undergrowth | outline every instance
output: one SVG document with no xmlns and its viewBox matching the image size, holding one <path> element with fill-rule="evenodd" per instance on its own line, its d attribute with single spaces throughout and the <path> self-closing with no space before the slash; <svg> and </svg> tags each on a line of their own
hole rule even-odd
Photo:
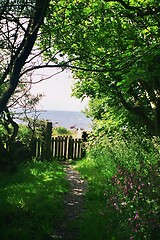
<svg viewBox="0 0 160 240">
<path fill-rule="evenodd" d="M 81 234 L 79 239 L 93 240 L 119 240 L 130 239 L 141 240 L 145 239 L 149 240 L 156 239 L 160 239 L 160 217 L 159 213 L 160 207 L 160 196 L 159 192 L 160 186 L 159 144 L 157 140 L 141 139 L 137 137 L 126 140 L 121 138 L 108 139 L 103 136 L 103 139 L 99 139 L 91 144 L 88 151 L 87 157 L 77 163 L 76 167 L 81 173 L 82 177 L 88 179 L 88 191 L 86 195 L 86 211 L 84 212 L 82 217 L 83 221 L 80 222 Z"/>
<path fill-rule="evenodd" d="M 63 193 L 67 192 L 68 187 L 64 176 L 64 172 L 62 167 L 57 162 L 37 161 L 33 161 L 31 162 L 20 166 L 18 171 L 14 174 L 2 173 L 0 175 L 0 233 L 0 239 L 7 240 L 13 239 L 20 240 L 24 240 L 33 239 L 38 240 L 45 239 L 49 239 L 49 236 L 54 236 L 55 231 L 56 227 L 61 221 L 63 217 Z"/>
</svg>

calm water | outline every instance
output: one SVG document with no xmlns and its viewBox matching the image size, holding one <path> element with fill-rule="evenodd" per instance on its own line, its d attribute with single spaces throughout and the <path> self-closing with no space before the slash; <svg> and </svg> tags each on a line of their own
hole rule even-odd
<svg viewBox="0 0 160 240">
<path fill-rule="evenodd" d="M 71 127 L 79 128 L 83 128 L 83 129 L 87 130 L 91 129 L 91 119 L 88 119 L 82 112 L 66 111 L 62 111 L 48 110 L 46 111 L 41 113 L 39 117 L 39 119 L 43 119 L 51 121 L 53 124 L 53 126 L 62 126 L 69 129 Z"/>
<path fill-rule="evenodd" d="M 39 119 L 42 119 L 51 121 L 53 124 L 53 126 L 62 126 L 68 129 L 69 129 L 72 127 L 78 128 L 82 128 L 85 130 L 90 130 L 91 128 L 91 119 L 87 118 L 82 112 L 68 111 L 62 111 L 50 110 L 46 110 L 48 111 L 39 112 Z"/>
</svg>

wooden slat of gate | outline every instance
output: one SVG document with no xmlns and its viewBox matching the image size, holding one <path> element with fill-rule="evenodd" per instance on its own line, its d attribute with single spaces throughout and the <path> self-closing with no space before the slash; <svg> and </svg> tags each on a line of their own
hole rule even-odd
<svg viewBox="0 0 160 240">
<path fill-rule="evenodd" d="M 73 141 L 72 137 L 69 138 L 68 149 L 68 159 L 73 159 Z"/>
<path fill-rule="evenodd" d="M 60 137 L 57 137 L 57 145 L 58 151 L 58 155 L 57 156 L 59 160 L 60 157 Z"/>
<path fill-rule="evenodd" d="M 63 151 L 64 139 L 65 138 L 61 137 L 61 153 L 60 154 L 62 160 L 64 156 L 63 154 Z"/>
<path fill-rule="evenodd" d="M 73 159 L 76 159 L 77 157 L 77 139 L 75 139 L 74 142 L 74 155 Z"/>
<path fill-rule="evenodd" d="M 57 136 L 55 139 L 55 150 L 54 157 L 58 156 L 57 155 Z"/>
<path fill-rule="evenodd" d="M 67 158 L 67 151 L 68 141 L 68 137 L 65 137 L 64 140 L 64 160 L 68 159 Z"/>
<path fill-rule="evenodd" d="M 81 158 L 81 140 L 79 138 L 77 143 L 78 145 L 78 149 L 77 158 Z"/>
<path fill-rule="evenodd" d="M 55 142 L 53 137 L 51 140 L 51 148 L 52 156 L 54 156 L 54 144 Z"/>
<path fill-rule="evenodd" d="M 41 155 L 41 144 L 40 139 L 38 139 L 37 144 L 37 157 L 39 158 Z"/>
<path fill-rule="evenodd" d="M 53 157 L 59 159 L 59 160 L 74 159 L 82 158 L 83 156 L 83 150 L 81 149 L 82 141 L 81 139 L 73 139 L 71 135 L 71 137 L 62 137 L 58 136 L 60 137 L 55 137 L 51 139 L 51 152 Z M 39 139 L 37 139 L 36 144 L 36 157 L 40 158 L 43 152 L 43 142 Z"/>
</svg>

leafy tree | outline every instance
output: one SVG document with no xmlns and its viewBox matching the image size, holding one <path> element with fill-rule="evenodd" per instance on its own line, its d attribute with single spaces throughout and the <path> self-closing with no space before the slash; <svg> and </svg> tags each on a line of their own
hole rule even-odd
<svg viewBox="0 0 160 240">
<path fill-rule="evenodd" d="M 67 58 L 69 63 L 73 63 L 66 66 L 72 68 L 76 79 L 74 91 L 75 96 L 82 98 L 88 96 L 94 98 L 96 97 L 101 98 L 105 96 L 115 98 L 118 104 L 122 106 L 132 114 L 137 116 L 140 122 L 147 127 L 148 131 L 160 135 L 160 93 L 159 89 L 160 83 L 159 77 L 160 73 L 159 67 L 160 61 L 159 34 L 160 34 L 160 3 L 156 0 L 134 1 L 118 0 L 112 1 L 106 0 L 57 1 L 52 0 L 51 5 L 48 11 L 48 15 L 44 29 L 48 33 L 43 36 L 41 41 L 43 49 L 47 47 L 50 49 L 45 53 L 45 57 L 52 58 L 57 51 L 61 52 L 62 61 Z"/>
<path fill-rule="evenodd" d="M 4 110 L 8 102 L 21 80 L 22 76 L 34 69 L 45 67 L 53 67 L 58 66 L 63 68 L 70 68 L 74 70 L 74 75 L 78 79 L 75 86 L 74 94 L 79 97 L 89 96 L 95 98 L 114 97 L 118 104 L 122 106 L 141 120 L 142 124 L 146 125 L 149 131 L 159 134 L 160 129 L 159 71 L 159 31 L 160 25 L 159 14 L 160 8 L 158 0 L 133 1 L 119 0 L 112 1 L 106 0 L 90 0 L 86 1 L 82 0 L 67 1 L 47 0 L 43 1 L 39 0 L 32 0 L 28 1 L 22 0 L 13 1 L 1 0 L 0 35 L 1 60 L 0 69 L 1 80 L 0 85 L 0 113 Z M 41 49 L 44 54 L 43 61 L 47 60 L 45 64 L 39 65 L 32 64 L 35 57 L 41 53 L 39 49 L 32 48 L 37 40 L 40 44 Z M 44 19 L 47 10 L 47 18 Z"/>
<path fill-rule="evenodd" d="M 38 94 L 34 95 L 30 92 L 31 86 L 31 84 L 25 84 L 20 84 L 17 88 L 14 94 L 10 99 L 9 104 L 10 107 L 12 107 L 12 111 L 16 110 L 14 109 L 19 109 L 20 111 L 18 112 L 14 112 L 15 116 L 13 117 L 21 120 L 27 123 L 28 127 L 29 128 L 31 132 L 30 137 L 31 141 L 35 136 L 36 132 L 36 124 L 38 121 L 39 114 L 37 110 L 37 105 L 40 101 L 43 96 L 43 94 Z"/>
<path fill-rule="evenodd" d="M 32 67 L 31 62 L 35 58 L 36 54 L 34 54 L 33 47 L 38 36 L 40 26 L 42 25 L 49 2 L 49 0 L 19 0 L 15 1 L 11 0 L 2 0 L 1 3 L 0 26 L 0 55 L 1 59 L 0 68 L 0 114 L 5 108 L 9 100 L 15 91 L 20 81 L 21 77 L 27 70 L 27 68 Z"/>
<path fill-rule="evenodd" d="M 18 161 L 22 161 L 22 154 L 23 156 L 23 160 L 28 160 L 31 156 L 32 149 L 34 145 L 35 138 L 39 129 L 39 125 L 38 118 L 39 115 L 36 109 L 36 106 L 39 102 L 43 95 L 41 94 L 34 95 L 30 93 L 30 85 L 26 84 L 20 84 L 17 88 L 13 96 L 9 99 L 8 105 L 12 110 L 10 111 L 7 106 L 3 112 L 0 116 L 0 122 L 2 137 L 0 140 L 0 145 L 2 149 L 1 152 L 3 151 L 5 153 L 5 157 L 3 153 L 0 159 L 0 165 L 10 165 L 11 171 L 16 170 L 16 166 Z M 16 119 L 22 120 L 28 124 L 20 127 L 15 120 Z M 18 109 L 20 111 L 13 112 Z M 42 122 L 41 125 L 42 127 Z"/>
<path fill-rule="evenodd" d="M 49 2 L 49 0 L 41 1 L 43 0 L 15 0 L 17 1 L 9 0 L 2 0 L 0 4 L 0 56 L 1 60 L 0 65 L 0 123 L 6 131 L 6 138 L 7 144 L 5 147 L 3 143 L 2 144 L 3 138 L 0 143 L 3 153 L 0 160 L 4 160 L 4 158 L 9 162 L 13 171 L 15 169 L 14 160 L 14 154 L 16 148 L 14 144 L 18 131 L 18 124 L 14 120 L 13 116 L 10 112 L 10 107 L 13 107 L 20 99 L 26 104 L 26 97 L 31 99 L 27 99 L 28 103 L 33 106 L 33 96 L 29 95 L 28 91 L 30 88 L 31 78 L 31 74 L 28 74 L 28 69 L 32 70 L 34 66 L 33 60 L 40 54 L 38 50 L 33 49 L 36 40 L 38 39 L 39 29 L 43 22 L 45 15 Z M 26 78 L 23 77 L 27 75 L 27 80 L 25 83 Z"/>
</svg>

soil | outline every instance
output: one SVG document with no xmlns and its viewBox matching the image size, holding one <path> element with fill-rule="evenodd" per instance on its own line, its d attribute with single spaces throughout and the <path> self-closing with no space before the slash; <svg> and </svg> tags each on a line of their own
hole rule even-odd
<svg viewBox="0 0 160 240">
<path fill-rule="evenodd" d="M 79 236 L 79 228 L 77 223 L 79 218 L 80 220 L 80 216 L 84 210 L 83 202 L 85 193 L 86 193 L 87 189 L 87 183 L 81 178 L 79 173 L 77 172 L 79 171 L 74 170 L 72 165 L 68 162 L 63 162 L 64 168 L 65 166 L 66 177 L 69 183 L 70 189 L 70 191 L 64 196 L 65 206 L 65 210 L 64 208 L 65 214 L 65 218 L 63 219 L 63 223 L 58 226 L 57 233 L 51 238 L 54 239 L 73 240 L 77 240 Z"/>
</svg>

